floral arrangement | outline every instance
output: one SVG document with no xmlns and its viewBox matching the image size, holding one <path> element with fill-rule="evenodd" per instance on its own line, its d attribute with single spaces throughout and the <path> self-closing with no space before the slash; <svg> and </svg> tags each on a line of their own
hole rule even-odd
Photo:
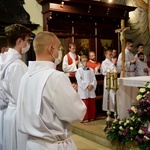
<svg viewBox="0 0 150 150">
<path fill-rule="evenodd" d="M 128 111 L 129 115 L 130 116 L 121 120 L 119 118 L 114 122 L 112 124 L 111 128 L 107 129 L 106 134 L 107 132 L 107 139 L 111 141 L 114 145 L 115 142 L 116 146 L 119 142 L 119 145 L 127 146 L 128 148 L 128 149 L 132 147 L 137 148 L 141 150 L 150 150 L 150 82 L 146 82 L 144 88 L 140 88 L 136 98 L 137 101 L 134 103 Z"/>
</svg>

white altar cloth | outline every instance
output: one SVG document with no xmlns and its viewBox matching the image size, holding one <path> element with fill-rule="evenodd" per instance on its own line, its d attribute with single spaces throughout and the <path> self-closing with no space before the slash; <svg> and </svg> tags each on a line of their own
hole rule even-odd
<svg viewBox="0 0 150 150">
<path fill-rule="evenodd" d="M 139 88 L 137 87 L 144 87 L 144 83 L 148 81 L 150 81 L 150 76 L 142 76 L 138 77 L 130 77 L 122 78 L 118 78 L 118 86 L 119 88 L 117 92 L 117 105 L 118 115 L 120 119 L 122 119 L 126 117 L 128 117 L 128 113 L 127 111 L 131 106 L 134 101 L 136 101 L 136 97 L 138 92 L 139 92 Z"/>
</svg>

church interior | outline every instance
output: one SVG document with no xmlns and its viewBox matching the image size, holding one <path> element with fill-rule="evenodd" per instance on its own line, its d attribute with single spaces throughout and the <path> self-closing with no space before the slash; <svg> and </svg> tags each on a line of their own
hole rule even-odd
<svg viewBox="0 0 150 150">
<path fill-rule="evenodd" d="M 61 42 L 61 47 L 63 58 L 67 52 L 68 54 L 69 43 L 76 43 L 76 53 L 79 55 L 88 55 L 89 51 L 94 51 L 96 55 L 96 60 L 101 63 L 105 59 L 104 50 L 110 47 L 117 49 L 119 55 L 122 50 L 121 35 L 122 31 L 125 33 L 125 38 L 133 41 L 133 49 L 132 53 L 136 55 L 137 51 L 136 46 L 140 43 L 144 44 L 144 52 L 148 59 L 148 63 L 150 60 L 150 0 L 29 0 L 0 0 L 0 36 L 5 36 L 4 29 L 6 26 L 14 23 L 18 23 L 24 25 L 32 30 L 32 38 L 33 40 L 36 34 L 42 31 L 49 31 L 55 33 Z M 109 115 L 106 111 L 102 110 L 103 93 L 104 83 L 104 75 L 98 74 L 96 77 L 97 82 L 96 95 L 96 120 L 86 123 L 79 123 L 73 124 L 73 131 L 72 136 L 77 146 L 78 150 L 112 150 L 118 149 L 106 138 L 107 134 L 104 129 L 111 128 L 109 124 L 111 121 L 106 119 L 114 118 L 113 114 Z M 121 108 L 117 111 L 122 111 L 121 119 L 127 116 L 126 108 L 131 106 L 131 101 L 129 104 L 125 104 L 127 99 L 135 99 L 138 92 L 143 83 L 149 80 L 147 76 L 146 78 L 138 78 L 138 80 L 130 79 L 120 79 L 119 83 L 122 87 L 120 91 L 123 97 L 124 105 L 119 103 Z M 28 61 L 35 60 L 35 55 L 32 45 L 27 54 L 23 55 L 23 59 L 28 65 Z M 58 70 L 62 71 L 62 61 L 57 67 Z M 72 83 L 76 82 L 75 77 L 69 79 Z M 126 150 L 126 148 L 117 148 L 120 150 Z M 122 30 L 129 28 L 126 32 Z M 118 87 L 115 92 L 117 93 Z"/>
</svg>

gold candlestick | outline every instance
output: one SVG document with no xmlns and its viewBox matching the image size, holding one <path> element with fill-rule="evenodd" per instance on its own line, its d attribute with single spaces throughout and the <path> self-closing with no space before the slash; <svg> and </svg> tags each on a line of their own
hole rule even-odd
<svg viewBox="0 0 150 150">
<path fill-rule="evenodd" d="M 106 78 L 106 89 L 111 89 L 111 76 L 110 69 L 107 69 Z"/>
<path fill-rule="evenodd" d="M 113 87 L 111 87 L 115 90 L 119 89 L 118 88 L 118 77 L 117 70 L 114 70 L 113 73 Z"/>
<path fill-rule="evenodd" d="M 107 69 L 106 78 L 106 82 L 107 96 L 107 113 L 106 124 L 106 128 L 105 126 L 104 131 L 107 131 L 107 128 L 110 128 L 112 123 L 112 120 L 110 116 L 111 112 L 110 111 L 110 97 L 111 83 L 111 76 L 110 69 Z"/>
<path fill-rule="evenodd" d="M 117 107 L 117 98 L 116 94 L 117 96 L 118 84 L 118 76 L 116 68 L 113 72 L 113 87 L 112 88 L 114 92 L 114 121 L 116 121 L 118 116 Z"/>
</svg>

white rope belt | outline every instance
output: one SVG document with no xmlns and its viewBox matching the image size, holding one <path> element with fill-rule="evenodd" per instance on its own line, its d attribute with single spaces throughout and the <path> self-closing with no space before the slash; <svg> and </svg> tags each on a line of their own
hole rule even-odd
<svg viewBox="0 0 150 150">
<path fill-rule="evenodd" d="M 66 142 L 71 140 L 71 137 L 69 137 L 63 140 L 57 141 L 51 141 L 47 139 L 44 139 L 42 138 L 29 135 L 28 138 L 28 140 L 32 140 L 36 141 L 37 140 L 42 142 L 46 142 L 52 144 L 59 143 L 57 144 L 61 143 Z"/>
</svg>

